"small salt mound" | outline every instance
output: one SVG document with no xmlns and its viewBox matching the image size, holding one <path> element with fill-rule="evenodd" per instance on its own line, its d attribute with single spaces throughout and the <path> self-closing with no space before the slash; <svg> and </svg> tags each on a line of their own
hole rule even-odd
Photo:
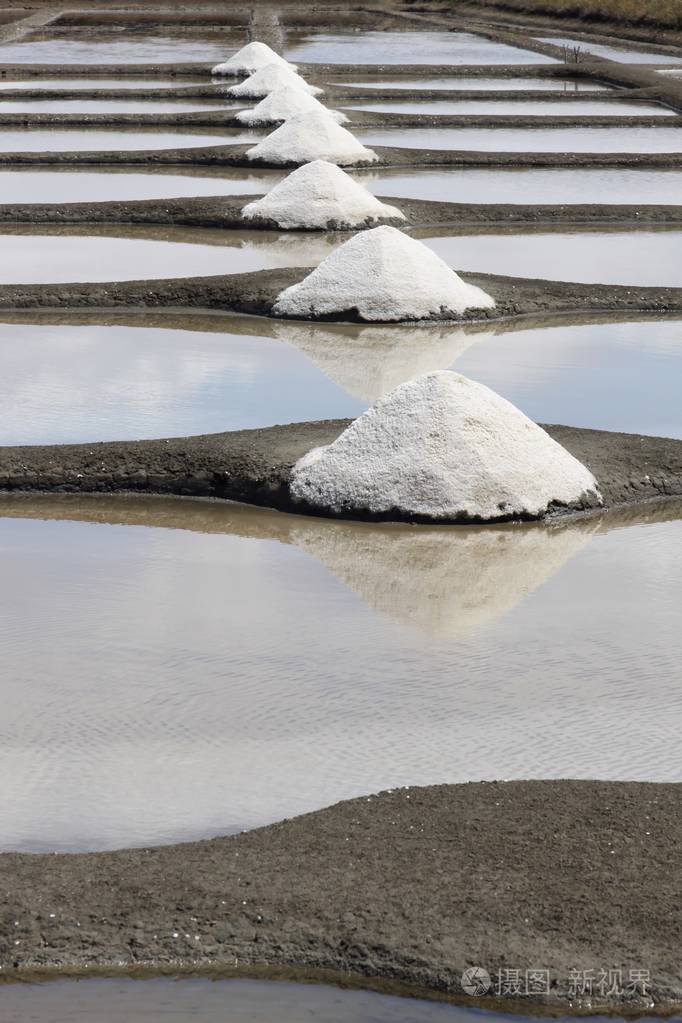
<svg viewBox="0 0 682 1023">
<path fill-rule="evenodd" d="M 283 122 L 298 115 L 314 113 L 331 116 L 338 123 L 346 122 L 349 118 L 344 114 L 334 110 L 329 110 L 313 96 L 303 91 L 297 85 L 285 84 L 263 99 L 251 109 L 241 111 L 236 114 L 236 119 L 244 124 L 253 125 Z"/>
<path fill-rule="evenodd" d="M 288 288 L 279 295 L 273 307 L 274 315 L 308 318 L 353 312 L 361 320 L 383 322 L 455 317 L 468 310 L 494 308 L 494 300 L 482 290 L 466 283 L 444 262 L 422 243 L 389 226 L 381 226 L 356 236 L 337 249 L 301 282 Z"/>
<path fill-rule="evenodd" d="M 263 98 L 285 85 L 298 86 L 302 91 L 311 95 L 321 95 L 323 90 L 311 85 L 290 67 L 279 64 L 271 63 L 257 71 L 240 83 L 229 88 L 226 93 L 231 96 L 254 98 Z"/>
<path fill-rule="evenodd" d="M 245 219 L 260 218 L 274 221 L 279 227 L 287 229 L 347 229 L 360 227 L 387 218 L 406 219 L 399 209 L 382 203 L 335 164 L 319 159 L 295 170 L 263 197 L 246 205 L 241 213 Z"/>
<path fill-rule="evenodd" d="M 374 152 L 366 148 L 348 131 L 334 121 L 327 111 L 302 113 L 288 120 L 246 153 L 248 158 L 274 164 L 303 164 L 320 159 L 341 165 L 353 165 L 363 162 L 375 162 L 378 158 Z"/>
<path fill-rule="evenodd" d="M 419 516 L 431 520 L 496 520 L 513 517 L 540 517 L 553 505 L 581 507 L 602 504 L 596 480 L 584 466 L 514 406 L 488 388 L 451 371 L 436 371 L 399 386 L 352 423 L 332 444 L 312 450 L 294 465 L 290 485 L 293 498 L 336 513 L 375 513 L 395 518 Z"/>
<path fill-rule="evenodd" d="M 266 44 L 258 41 L 254 41 L 247 44 L 227 60 L 213 67 L 211 73 L 215 75 L 236 75 L 242 73 L 253 73 L 271 64 L 275 64 L 296 71 L 296 66 L 286 61 Z"/>
</svg>

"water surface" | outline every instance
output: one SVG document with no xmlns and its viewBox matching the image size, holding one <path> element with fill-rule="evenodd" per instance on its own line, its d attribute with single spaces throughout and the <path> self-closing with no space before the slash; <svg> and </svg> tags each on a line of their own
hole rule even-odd
<svg viewBox="0 0 682 1023">
<path fill-rule="evenodd" d="M 3 849 L 91 849 L 162 843 L 230 832 L 329 805 L 337 800 L 395 786 L 499 778 L 587 778 L 680 781 L 679 736 L 682 723 L 680 605 L 682 598 L 682 507 L 664 506 L 554 526 L 420 528 L 339 523 L 208 502 L 60 499 L 38 506 L 35 499 L 3 498 L 0 523 L 2 676 L 0 680 L 0 796 Z"/>
<path fill-rule="evenodd" d="M 312 63 L 375 64 L 379 61 L 383 64 L 449 64 L 456 65 L 479 64 L 538 64 L 557 63 L 554 59 L 531 51 L 496 42 L 465 32 L 401 31 L 368 32 L 363 30 L 358 32 L 318 33 L 289 33 L 285 56 L 288 60 Z"/>
<path fill-rule="evenodd" d="M 231 135 L 227 129 L 209 134 L 207 128 L 195 133 L 185 128 L 176 132 L 162 131 L 83 129 L 43 129 L 0 129 L 0 152 L 33 152 L 118 151 L 202 147 L 241 143 L 257 141 L 263 135 L 247 131 L 234 131 Z"/>
<path fill-rule="evenodd" d="M 637 116 L 674 116 L 676 112 L 652 103 L 618 102 L 591 100 L 570 101 L 498 100 L 464 100 L 390 100 L 353 102 L 341 101 L 338 105 L 346 109 L 353 109 L 382 112 L 398 112 L 437 115 L 465 115 L 482 114 L 487 116 L 502 115 L 532 115 L 578 117 L 589 115 L 600 115 L 617 117 L 630 115 Z"/>
<path fill-rule="evenodd" d="M 120 64 L 189 62 L 193 61 L 205 63 L 227 59 L 239 46 L 246 42 L 245 33 L 240 31 L 221 30 L 221 33 L 208 33 L 203 38 L 194 34 L 187 36 L 136 35 L 125 39 L 116 38 L 109 34 L 87 33 L 87 39 L 80 32 L 71 37 L 61 34 L 56 37 L 47 33 L 35 33 L 19 41 L 0 43 L 0 63 L 68 64 Z"/>
<path fill-rule="evenodd" d="M 407 78 L 375 79 L 368 81 L 346 81 L 334 83 L 349 88 L 355 87 L 383 89 L 388 88 L 418 90 L 457 90 L 461 89 L 505 91 L 510 90 L 546 90 L 572 92 L 612 91 L 612 87 L 590 80 L 575 80 L 556 78 L 523 78 L 463 76 L 429 78 L 425 76 L 414 79 Z"/>
<path fill-rule="evenodd" d="M 649 50 L 631 48 L 627 46 L 616 46 L 594 42 L 590 40 L 580 40 L 563 37 L 543 37 L 540 41 L 559 46 L 578 47 L 585 53 L 589 53 L 612 60 L 626 63 L 669 64 L 682 65 L 682 53 L 676 56 Z"/>
<path fill-rule="evenodd" d="M 80 89 L 84 90 L 107 89 L 157 89 L 177 88 L 206 84 L 206 78 L 185 76 L 165 78 L 156 76 L 136 77 L 126 75 L 122 77 L 86 77 L 82 76 L 71 78 L 64 76 L 48 78 L 31 77 L 19 79 L 4 76 L 0 77 L 0 92 L 4 89 L 10 90 L 19 89 L 25 90 L 40 89 Z"/>
<path fill-rule="evenodd" d="M 662 126 L 656 127 L 591 128 L 587 127 L 510 129 L 500 128 L 421 128 L 383 129 L 375 128 L 358 130 L 354 133 L 365 145 L 390 146 L 410 149 L 465 150 L 503 152 L 620 152 L 673 153 L 682 152 L 682 128 Z"/>
<path fill-rule="evenodd" d="M 91 99 L 3 100 L 0 92 L 0 114 L 16 112 L 23 113 L 52 113 L 59 114 L 82 113 L 175 113 L 204 110 L 223 110 L 241 108 L 245 106 L 244 102 L 221 100 L 218 95 L 215 100 L 189 99 L 185 100 L 105 99 Z"/>
<path fill-rule="evenodd" d="M 682 173 L 674 170 L 619 169 L 607 168 L 565 169 L 523 169 L 467 168 L 425 169 L 408 170 L 398 169 L 354 173 L 354 177 L 379 195 L 467 203 L 548 204 L 666 204 L 679 205 L 682 194 Z"/>
</svg>

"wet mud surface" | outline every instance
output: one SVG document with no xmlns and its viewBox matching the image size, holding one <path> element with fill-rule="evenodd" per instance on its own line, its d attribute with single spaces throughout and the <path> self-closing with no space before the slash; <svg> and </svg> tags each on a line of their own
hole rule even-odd
<svg viewBox="0 0 682 1023">
<path fill-rule="evenodd" d="M 292 501 L 287 486 L 294 463 L 312 448 L 331 443 L 349 424 L 350 420 L 328 420 L 183 438 L 67 445 L 0 447 L 0 489 L 12 492 L 52 492 L 115 493 L 128 492 L 215 497 L 289 511 L 304 512 L 308 509 Z M 606 508 L 682 496 L 682 441 L 670 439 L 559 426 L 544 425 L 549 434 L 589 468 L 598 479 Z"/>
<path fill-rule="evenodd" d="M 408 984 L 446 995 L 461 996 L 460 977 L 464 968 L 480 963 L 493 975 L 498 968 L 548 968 L 553 984 L 544 1001 L 566 1006 L 569 970 L 604 963 L 628 968 L 645 962 L 650 969 L 652 998 L 671 1004 L 682 999 L 675 857 L 682 835 L 682 786 L 666 784 L 576 781 L 535 781 L 405 788 L 337 804 L 330 808 L 240 835 L 190 844 L 96 854 L 56 855 L 1 854 L 0 883 L 7 894 L 0 929 L 0 958 L 7 979 L 111 968 L 118 972 L 187 968 L 231 975 L 271 967 L 315 976 L 320 971 L 350 974 L 366 986 L 381 981 Z"/>
</svg>

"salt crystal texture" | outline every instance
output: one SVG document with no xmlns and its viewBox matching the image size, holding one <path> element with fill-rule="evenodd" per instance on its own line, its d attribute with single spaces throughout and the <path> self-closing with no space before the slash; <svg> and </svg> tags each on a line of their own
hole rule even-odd
<svg viewBox="0 0 682 1023">
<path fill-rule="evenodd" d="M 513 405 L 483 385 L 450 371 L 436 371 L 399 386 L 358 418 L 332 444 L 312 450 L 295 464 L 289 485 L 294 499 L 336 513 L 372 513 L 392 518 L 415 517 L 428 520 L 465 520 L 490 521 L 512 518 L 538 518 L 554 506 L 582 507 L 602 504 L 597 483 L 590 471 Z"/>
<path fill-rule="evenodd" d="M 334 121 L 327 110 L 308 112 L 292 117 L 247 152 L 247 157 L 252 160 L 259 160 L 273 164 L 304 164 L 319 159 L 343 165 L 373 162 L 379 159 L 374 152 L 366 148 L 348 131 Z"/>
<path fill-rule="evenodd" d="M 321 95 L 323 90 L 312 85 L 290 67 L 279 64 L 271 63 L 252 74 L 248 78 L 227 90 L 227 94 L 231 96 L 255 98 L 263 98 L 285 85 L 298 86 L 302 91 L 311 95 Z"/>
<path fill-rule="evenodd" d="M 348 116 L 338 111 L 328 109 L 313 96 L 305 92 L 295 85 L 284 84 L 264 98 L 250 110 L 239 111 L 235 116 L 241 123 L 249 125 L 266 124 L 286 121 L 293 117 L 303 114 L 315 113 L 329 116 L 339 123 L 348 121 Z"/>
<path fill-rule="evenodd" d="M 495 301 L 482 290 L 466 283 L 442 260 L 422 243 L 389 226 L 381 226 L 356 236 L 337 249 L 302 281 L 288 288 L 277 297 L 273 310 L 274 315 L 308 318 L 352 312 L 360 320 L 383 322 L 456 317 L 469 309 L 494 308 Z"/>
<path fill-rule="evenodd" d="M 404 216 L 398 208 L 382 203 L 335 164 L 320 160 L 316 160 L 295 170 L 263 197 L 246 205 L 241 213 L 246 219 L 259 218 L 275 222 L 279 227 L 287 229 L 345 229 L 362 227 L 387 218 L 405 220 Z"/>
<path fill-rule="evenodd" d="M 215 75 L 236 75 L 242 73 L 253 73 L 271 64 L 275 64 L 296 71 L 296 66 L 286 61 L 266 44 L 258 41 L 254 41 L 247 44 L 225 61 L 213 67 L 211 73 Z"/>
</svg>

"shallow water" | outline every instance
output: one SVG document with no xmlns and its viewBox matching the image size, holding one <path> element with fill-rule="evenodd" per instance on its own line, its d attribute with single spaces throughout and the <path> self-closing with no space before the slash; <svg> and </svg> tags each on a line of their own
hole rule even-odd
<svg viewBox="0 0 682 1023">
<path fill-rule="evenodd" d="M 71 78 L 60 76 L 48 78 L 31 77 L 19 79 L 4 76 L 0 77 L 0 90 L 30 89 L 80 89 L 84 90 L 103 89 L 156 89 L 179 88 L 206 84 L 206 78 L 185 76 L 165 78 L 155 76 L 135 77 L 126 75 L 118 78 L 104 77 L 80 77 Z"/>
<path fill-rule="evenodd" d="M 364 129 L 354 132 L 365 145 L 390 146 L 412 149 L 463 150 L 502 152 L 615 152 L 675 153 L 682 152 L 682 128 L 662 126 L 657 127 L 590 128 L 586 127 L 556 128 L 496 129 L 475 128 L 471 129 L 445 128 Z"/>
<path fill-rule="evenodd" d="M 663 506 L 548 528 L 542 525 L 475 529 L 387 527 L 309 519 L 208 502 L 54 499 L 48 505 L 7 497 L 0 500 L 2 514 L 96 518 L 95 523 L 9 518 L 0 519 L 2 677 L 0 681 L 0 794 L 3 849 L 70 850 L 160 843 L 226 833 L 328 805 L 339 799 L 397 786 L 496 778 L 562 777 L 680 781 L 678 741 L 682 719 L 679 612 L 682 589 L 682 507 Z"/>
<path fill-rule="evenodd" d="M 0 283 L 46 283 L 111 281 L 200 276 L 251 271 L 281 266 L 314 266 L 339 243 L 330 236 L 310 234 L 280 234 L 260 231 L 240 232 L 205 230 L 178 231 L 172 228 L 123 228 L 118 238 L 115 224 L 109 231 L 105 228 L 100 235 L 86 227 L 45 229 L 15 228 L 0 232 L 3 257 L 0 267 Z"/>
<path fill-rule="evenodd" d="M 678 56 L 646 50 L 640 50 L 626 46 L 620 47 L 584 40 L 553 36 L 551 37 L 543 37 L 540 41 L 559 46 L 580 47 L 583 52 L 588 52 L 597 56 L 625 63 L 670 64 L 682 65 L 682 52 Z"/>
<path fill-rule="evenodd" d="M 190 36 L 164 37 L 160 35 L 136 36 L 132 38 L 118 39 L 109 34 L 88 33 L 85 39 L 81 33 L 70 37 L 63 35 L 55 37 L 45 33 L 35 33 L 19 41 L 0 43 L 0 63 L 73 64 L 119 64 L 189 62 L 209 63 L 227 59 L 240 46 L 246 42 L 245 32 L 224 30 L 219 33 L 211 33 L 202 38 L 194 34 Z"/>
<path fill-rule="evenodd" d="M 382 32 L 359 31 L 343 33 L 289 33 L 285 56 L 287 60 L 314 63 L 376 64 L 378 59 L 383 64 L 450 64 L 455 65 L 478 64 L 538 64 L 557 63 L 553 59 L 531 51 L 502 44 L 465 32 L 432 32 L 428 31 Z"/>
<path fill-rule="evenodd" d="M 196 172 L 183 168 L 181 173 L 169 168 L 150 171 L 129 171 L 113 168 L 102 170 L 44 170 L 23 169 L 11 170 L 2 168 L 0 172 L 0 193 L 3 203 L 39 203 L 94 202 L 217 195 L 264 194 L 284 177 L 282 171 L 242 168 L 202 169 Z"/>
<path fill-rule="evenodd" d="M 194 133 L 185 128 L 176 132 L 171 131 L 111 130 L 93 129 L 87 130 L 81 129 L 45 130 L 40 129 L 12 130 L 0 129 L 0 152 L 39 152 L 110 151 L 185 148 L 237 144 L 258 140 L 263 134 L 236 130 L 230 134 L 228 129 L 210 134 L 206 128 Z"/>
<path fill-rule="evenodd" d="M 190 99 L 186 100 L 102 99 L 86 99 L 18 100 L 4 101 L 0 92 L 0 114 L 16 112 L 23 113 L 53 113 L 57 114 L 84 113 L 176 113 L 204 110 L 222 110 L 243 108 L 246 104 L 227 100 L 221 100 L 218 95 L 215 100 Z"/>
<path fill-rule="evenodd" d="M 418 90 L 456 90 L 460 89 L 504 91 L 509 90 L 546 90 L 572 92 L 612 91 L 612 87 L 590 80 L 565 80 L 558 78 L 503 78 L 495 77 L 489 78 L 474 76 L 459 76 L 449 78 L 443 77 L 408 79 L 410 78 L 376 79 L 369 81 L 345 81 L 337 83 L 347 87 L 356 87 L 383 89 L 388 88 Z"/>
<path fill-rule="evenodd" d="M 132 1023 L 158 1023 L 173 1018 L 202 1023 L 301 1023 L 304 1019 L 324 1023 L 507 1023 L 509 1016 L 437 1003 L 319 985 L 241 980 L 218 981 L 185 978 L 137 981 L 121 979 L 53 982 L 47 984 L 6 986 L 2 993 L 6 1012 L 19 1014 L 23 1023 Z M 623 1023 L 616 1017 L 592 1017 L 593 1023 Z M 7 1018 L 0 1008 L 0 1023 L 15 1023 L 19 1016 Z M 514 1014 L 518 1023 L 530 1023 L 524 1016 Z M 682 1017 L 671 1017 L 671 1023 L 679 1023 Z M 655 1023 L 643 1018 L 641 1023 Z"/>
<path fill-rule="evenodd" d="M 682 287 L 682 232 L 668 230 L 559 232 L 507 232 L 441 237 L 434 237 L 427 229 L 412 233 L 421 239 L 451 266 L 457 269 L 524 277 L 591 283 Z"/>
<path fill-rule="evenodd" d="M 0 324 L 0 444 L 68 443 L 191 435 L 317 419 L 355 417 L 383 394 L 420 373 L 451 368 L 490 386 L 538 421 L 682 438 L 682 412 L 678 398 L 678 382 L 682 374 L 682 321 L 674 320 L 555 326 L 496 334 L 492 331 L 465 331 L 448 326 L 394 327 L 276 323 L 226 315 L 194 329 L 176 329 L 171 316 L 167 327 L 66 323 Z"/>
<path fill-rule="evenodd" d="M 560 204 L 598 203 L 603 204 L 679 204 L 682 193 L 682 173 L 675 171 L 630 170 L 602 168 L 568 170 L 453 168 L 452 169 L 388 170 L 369 172 L 355 172 L 354 176 L 379 195 L 465 203 Z"/>
<path fill-rule="evenodd" d="M 586 99 L 579 101 L 549 101 L 449 100 L 411 101 L 395 100 L 376 102 L 365 101 L 349 103 L 345 100 L 336 105 L 346 109 L 354 109 L 381 112 L 397 112 L 439 115 L 465 115 L 482 114 L 487 116 L 500 115 L 536 115 L 578 117 L 589 115 L 601 115 L 617 117 L 630 115 L 645 116 L 673 116 L 676 112 L 655 104 L 599 101 Z"/>
</svg>

